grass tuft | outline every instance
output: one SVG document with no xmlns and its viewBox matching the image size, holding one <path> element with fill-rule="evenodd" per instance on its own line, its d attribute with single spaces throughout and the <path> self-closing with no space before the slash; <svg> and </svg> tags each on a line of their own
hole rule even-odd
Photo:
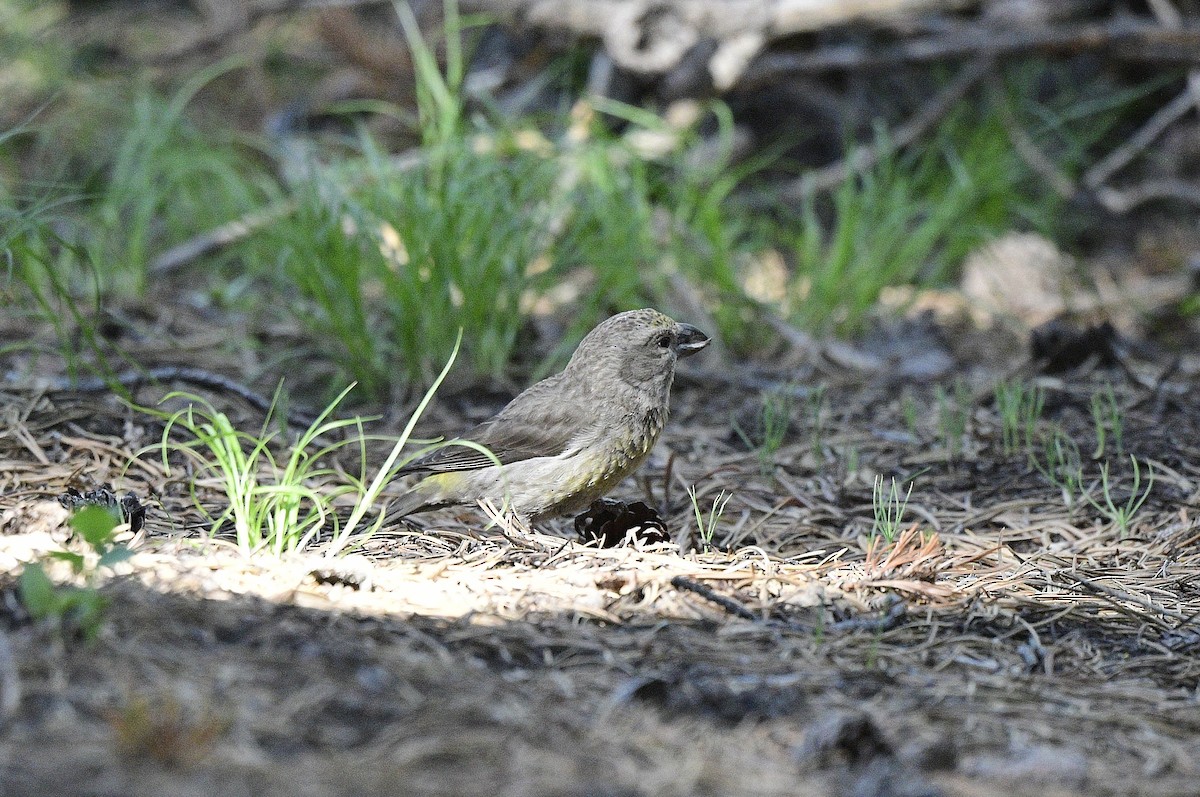
<svg viewBox="0 0 1200 797">
<path fill-rule="evenodd" d="M 1154 472 L 1152 467 L 1148 469 L 1148 479 L 1144 492 L 1141 488 L 1142 483 L 1141 468 L 1137 458 L 1130 454 L 1132 469 L 1132 481 L 1129 495 L 1124 503 L 1118 503 L 1114 495 L 1114 486 L 1110 484 L 1109 463 L 1105 462 L 1100 465 L 1100 486 L 1103 500 L 1103 504 L 1092 498 L 1090 493 L 1085 494 L 1086 500 L 1118 530 L 1119 538 L 1124 539 L 1128 536 L 1133 519 L 1149 496 L 1154 484 Z"/>
<path fill-rule="evenodd" d="M 228 417 L 201 397 L 181 392 L 170 393 L 163 400 L 183 399 L 187 406 L 173 412 L 147 407 L 136 408 L 165 422 L 160 443 L 151 449 L 159 452 L 165 469 L 170 473 L 172 455 L 181 455 L 189 464 L 189 484 L 195 497 L 197 484 L 212 482 L 225 494 L 228 504 L 215 515 L 196 500 L 197 509 L 209 520 L 209 533 L 214 535 L 231 525 L 239 550 L 248 555 L 264 550 L 276 555 L 307 548 L 324 540 L 326 553 L 332 556 L 362 542 L 378 529 L 383 516 L 381 511 L 373 524 L 363 522 L 379 503 L 384 489 L 402 465 L 433 449 L 429 446 L 401 456 L 418 421 L 452 366 L 458 351 L 457 341 L 447 362 L 419 403 L 383 465 L 370 478 L 363 418 L 333 419 L 333 414 L 354 386 L 346 387 L 295 440 L 280 442 L 281 432 L 272 428 L 275 403 L 257 434 L 239 431 Z M 350 474 L 335 461 L 335 455 L 353 446 L 359 473 Z M 350 511 L 345 521 L 336 509 L 347 506 Z M 348 431 L 354 432 L 330 443 L 327 439 Z M 183 441 L 171 439 L 174 432 L 183 432 Z"/>
<path fill-rule="evenodd" d="M 890 481 L 890 488 L 885 490 L 883 475 L 877 475 L 874 480 L 872 496 L 873 522 L 870 539 L 881 537 L 888 543 L 893 542 L 899 534 L 909 499 L 914 485 L 910 483 L 907 492 L 902 492 L 894 476 Z"/>
<path fill-rule="evenodd" d="M 721 518 L 728 503 L 733 495 L 723 489 L 714 500 L 706 517 L 700 506 L 695 485 L 690 485 L 687 489 L 697 526 L 697 531 L 705 552 L 712 550 L 714 537 Z"/>
<path fill-rule="evenodd" d="M 1032 455 L 1036 441 L 1037 424 L 1041 417 L 1044 404 L 1044 393 L 1040 387 L 1025 385 L 1015 381 L 998 384 L 994 391 L 996 409 L 1000 416 L 1003 452 L 1009 456 L 1022 450 Z"/>
</svg>

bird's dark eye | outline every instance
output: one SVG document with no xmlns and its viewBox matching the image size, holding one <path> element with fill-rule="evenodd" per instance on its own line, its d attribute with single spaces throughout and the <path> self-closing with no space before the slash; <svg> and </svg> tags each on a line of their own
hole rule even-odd
<svg viewBox="0 0 1200 797">
<path fill-rule="evenodd" d="M 671 343 L 671 337 L 669 333 L 664 333 L 657 336 L 655 343 L 660 348 L 668 348 Z"/>
</svg>

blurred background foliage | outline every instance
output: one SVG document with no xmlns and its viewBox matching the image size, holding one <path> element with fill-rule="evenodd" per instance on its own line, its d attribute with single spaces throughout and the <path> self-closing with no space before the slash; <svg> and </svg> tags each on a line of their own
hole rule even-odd
<svg viewBox="0 0 1200 797">
<path fill-rule="evenodd" d="M 273 324 L 295 331 L 304 344 L 272 365 L 318 361 L 330 396 L 355 379 L 374 397 L 429 383 L 464 330 L 463 364 L 478 377 L 504 381 L 515 367 L 541 374 L 558 365 L 585 331 L 612 311 L 651 304 L 712 326 L 729 353 L 746 357 L 771 351 L 765 317 L 817 335 L 861 335 L 879 316 L 879 296 L 889 288 L 953 286 L 966 256 L 1012 229 L 1036 232 L 1070 253 L 1111 246 L 1121 227 L 1083 195 L 1054 190 L 1045 170 L 1071 184 L 1182 85 L 1183 70 L 1117 68 L 1097 57 L 1005 59 L 913 142 L 892 143 L 889 132 L 954 79 L 945 67 L 913 67 L 887 74 L 830 76 L 774 118 L 762 118 L 775 86 L 667 99 L 651 81 L 609 81 L 624 90 L 596 93 L 597 42 L 568 42 L 459 15 L 454 4 L 405 4 L 258 15 L 218 42 L 204 39 L 214 4 L 0 1 L 0 248 L 7 269 L 3 295 L 15 313 L 53 325 L 70 366 L 104 372 L 121 346 L 103 334 L 104 312 L 130 302 L 184 305 L 244 322 L 247 330 Z M 796 195 L 795 178 L 831 159 L 850 159 L 864 147 L 874 155 L 868 166 Z M 561 330 L 561 342 L 546 346 L 534 333 L 539 319 Z M 819 100 L 841 114 L 839 124 L 805 109 Z M 178 30 L 189 30 L 202 44 L 180 45 Z M 348 45 L 347 30 L 369 39 Z"/>
</svg>

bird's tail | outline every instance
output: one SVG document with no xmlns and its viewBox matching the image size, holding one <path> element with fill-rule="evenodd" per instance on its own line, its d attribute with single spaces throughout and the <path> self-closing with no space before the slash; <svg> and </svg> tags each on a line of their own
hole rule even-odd
<svg viewBox="0 0 1200 797">
<path fill-rule="evenodd" d="M 433 508 L 428 504 L 426 496 L 410 491 L 399 498 L 393 505 L 388 508 L 383 521 L 383 527 L 395 525 L 405 517 Z"/>
<path fill-rule="evenodd" d="M 388 508 L 383 521 L 383 527 L 394 525 L 407 516 L 445 506 L 446 504 L 436 486 L 426 480 L 420 482 L 398 498 L 396 502 Z"/>
</svg>

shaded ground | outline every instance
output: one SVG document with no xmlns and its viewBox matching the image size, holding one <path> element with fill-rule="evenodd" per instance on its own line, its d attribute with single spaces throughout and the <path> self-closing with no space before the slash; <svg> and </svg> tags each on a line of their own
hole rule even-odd
<svg viewBox="0 0 1200 797">
<path fill-rule="evenodd" d="M 1019 342 L 999 332 L 961 334 L 926 328 L 912 352 L 939 352 L 957 365 L 937 379 L 899 380 L 902 365 L 861 375 L 800 358 L 785 370 L 682 374 L 668 433 L 640 479 L 621 485 L 619 497 L 647 500 L 663 512 L 675 543 L 596 550 L 545 533 L 512 541 L 485 532 L 476 513 L 441 513 L 374 539 L 363 553 L 330 567 L 316 556 L 243 559 L 226 541 L 203 540 L 180 473 L 167 480 L 153 452 L 126 468 L 129 454 L 159 439 L 157 424 L 104 395 L 9 390 L 0 396 L 0 567 L 5 572 L 3 689 L 22 696 L 3 737 L 3 782 L 11 794 L 498 794 L 561 795 L 712 794 L 980 795 L 1022 794 L 1194 794 L 1200 758 L 1197 508 L 1195 364 L 1141 349 L 1115 366 L 1037 378 L 1046 400 L 1037 440 L 1059 425 L 1083 451 L 1084 490 L 1102 505 L 1090 399 L 1110 383 L 1123 417 L 1123 447 L 1156 474 L 1150 496 L 1124 532 L 1079 495 L 1070 506 L 1022 449 L 1005 454 L 993 387 L 1022 366 Z M 13 590 L 20 562 L 67 540 L 57 493 L 106 481 L 136 492 L 153 506 L 137 555 L 102 590 L 112 603 L 96 643 L 67 640 L 29 622 Z M 872 534 L 872 484 L 876 473 L 914 484 L 901 535 L 890 541 Z M 785 442 L 770 456 L 749 448 L 733 426 L 760 440 L 764 383 L 794 394 Z M 505 400 L 469 393 L 445 396 L 428 422 L 431 432 L 456 429 Z M 723 489 L 733 494 L 706 553 L 684 488 L 694 483 L 705 512 Z M 1122 505 L 1130 495 L 1131 468 L 1108 439 L 1113 500 Z M 233 372 L 227 348 L 204 348 L 213 366 Z M 164 335 L 143 334 L 145 363 Z M 823 400 L 791 385 L 825 385 Z M 173 341 L 194 362 L 185 333 Z M 545 530 L 571 535 L 567 520 Z"/>
</svg>

